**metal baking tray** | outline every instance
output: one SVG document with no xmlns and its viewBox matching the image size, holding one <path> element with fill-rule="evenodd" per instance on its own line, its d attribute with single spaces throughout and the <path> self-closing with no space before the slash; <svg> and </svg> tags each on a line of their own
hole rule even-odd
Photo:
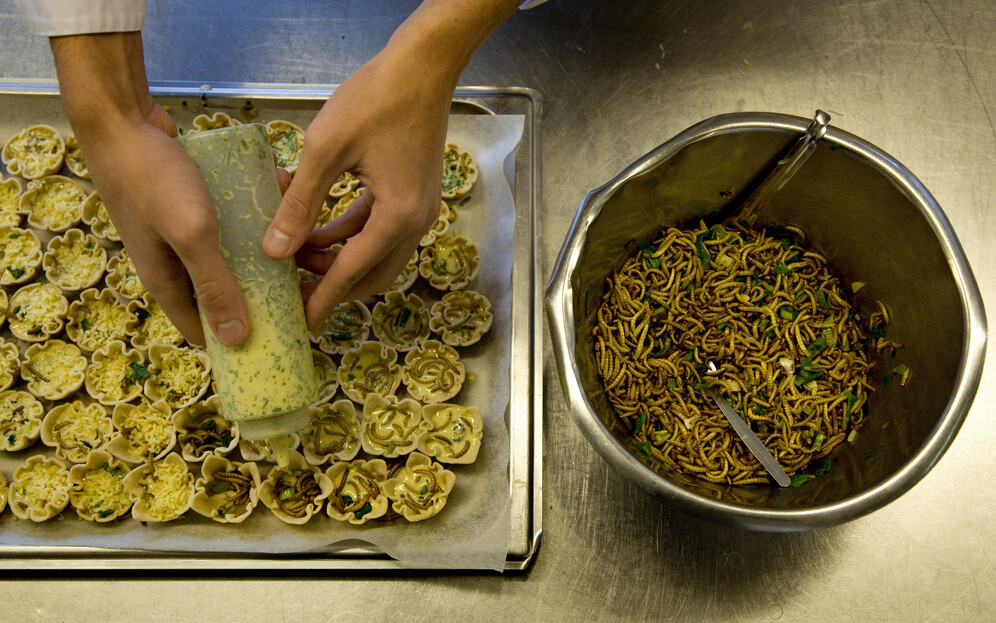
<svg viewBox="0 0 996 623">
<path fill-rule="evenodd" d="M 506 423 L 509 435 L 509 471 L 511 520 L 504 571 L 527 571 L 538 552 L 541 537 L 542 417 L 542 302 L 539 133 L 541 103 L 535 90 L 515 87 L 467 87 L 456 90 L 450 115 L 523 115 L 523 132 L 512 162 L 506 162 L 506 174 L 512 183 L 514 205 L 511 334 L 510 396 Z M 171 571 L 212 570 L 302 570 L 327 571 L 410 570 L 419 568 L 401 564 L 372 546 L 352 545 L 328 552 L 286 554 L 211 554 L 139 549 L 119 549 L 72 546 L 0 546 L 0 569 L 55 571 L 91 570 L 118 571 L 141 570 Z M 306 116 L 317 111 L 334 90 L 334 85 L 312 85 L 247 83 L 203 84 L 163 82 L 149 85 L 154 98 L 165 106 L 208 112 L 223 111 L 233 116 L 249 103 L 261 109 Z M 66 125 L 55 81 L 0 82 L 0 128 L 18 128 L 44 122 Z"/>
</svg>

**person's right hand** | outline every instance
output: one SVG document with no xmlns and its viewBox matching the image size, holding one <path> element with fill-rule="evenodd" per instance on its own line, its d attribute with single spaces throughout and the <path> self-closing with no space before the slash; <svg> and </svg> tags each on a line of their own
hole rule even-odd
<svg viewBox="0 0 996 623">
<path fill-rule="evenodd" d="M 51 38 L 51 43 L 57 66 L 64 105 L 84 155 L 91 177 L 136 267 L 142 282 L 187 340 L 198 345 L 205 343 L 195 297 L 215 334 L 225 344 L 236 345 L 248 337 L 248 315 L 243 294 L 220 253 L 213 205 L 201 176 L 181 146 L 174 139 L 178 132 L 170 116 L 151 99 L 146 81 L 140 34 L 136 32 Z"/>
</svg>

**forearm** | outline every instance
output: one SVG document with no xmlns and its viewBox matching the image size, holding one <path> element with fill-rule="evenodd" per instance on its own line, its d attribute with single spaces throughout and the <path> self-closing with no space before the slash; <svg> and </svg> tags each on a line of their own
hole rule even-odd
<svg viewBox="0 0 996 623">
<path fill-rule="evenodd" d="M 140 31 L 128 32 L 63 36 L 49 38 L 57 71 L 64 108 L 75 131 L 82 141 L 100 139 L 105 131 L 123 123 L 131 123 L 148 119 L 154 106 L 148 87 L 144 64 L 144 57 Z"/>
<path fill-rule="evenodd" d="M 398 55 L 420 72 L 433 74 L 439 81 L 440 85 L 453 91 L 462 72 L 479 46 L 504 21 L 517 10 L 522 0 L 425 0 L 420 6 L 395 32 L 383 53 Z"/>
</svg>

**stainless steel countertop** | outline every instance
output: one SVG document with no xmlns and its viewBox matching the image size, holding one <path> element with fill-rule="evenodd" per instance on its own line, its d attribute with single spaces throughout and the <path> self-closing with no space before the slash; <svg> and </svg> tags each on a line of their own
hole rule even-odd
<svg viewBox="0 0 996 623">
<path fill-rule="evenodd" d="M 143 575 L 3 577 L 5 620 L 163 619 L 198 620 L 269 618 L 276 620 L 435 620 L 459 613 L 462 620 L 894 621 L 981 621 L 996 618 L 996 502 L 984 482 L 996 471 L 993 348 L 990 344 L 987 368 L 974 407 L 952 448 L 928 476 L 905 496 L 873 514 L 837 528 L 797 534 L 753 533 L 701 522 L 668 509 L 609 470 L 584 441 L 565 409 L 549 348 L 544 349 L 543 541 L 536 563 L 528 573 L 501 577 L 490 574 L 239 575 L 233 578 Z M 606 2 L 551 0 L 537 9 L 518 13 L 485 43 L 463 75 L 462 85 L 531 86 L 542 94 L 542 202 L 544 275 L 548 275 L 582 194 L 606 181 L 636 158 L 699 120 L 724 112 L 758 110 L 809 116 L 819 107 L 833 114 L 833 124 L 880 146 L 917 174 L 947 213 L 967 253 L 989 310 L 996 310 L 996 264 L 994 206 L 996 187 L 996 38 L 996 4 L 989 0 L 902 2 L 758 0 Z M 151 2 L 144 36 L 150 79 L 191 81 L 339 83 L 381 47 L 416 2 L 289 0 L 285 1 Z M 9 0 L 0 2 L 1 72 L 8 79 L 53 78 L 54 72 L 46 40 L 26 34 Z"/>
</svg>

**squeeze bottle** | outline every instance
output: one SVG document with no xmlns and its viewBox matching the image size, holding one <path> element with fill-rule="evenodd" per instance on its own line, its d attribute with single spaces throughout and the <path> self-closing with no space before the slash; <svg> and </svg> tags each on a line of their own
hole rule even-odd
<svg viewBox="0 0 996 623">
<path fill-rule="evenodd" d="M 241 436 L 248 440 L 271 439 L 279 457 L 287 435 L 305 428 L 309 422 L 308 406 L 316 400 L 318 387 L 294 258 L 274 261 L 262 251 L 262 238 L 281 201 L 281 195 L 265 126 L 253 123 L 195 133 L 178 139 L 201 173 L 214 204 L 218 226 L 218 240 L 224 260 L 233 273 L 246 298 L 250 323 L 249 337 L 239 346 L 226 346 L 214 336 L 202 311 L 200 315 L 224 419 L 238 423 Z"/>
</svg>

